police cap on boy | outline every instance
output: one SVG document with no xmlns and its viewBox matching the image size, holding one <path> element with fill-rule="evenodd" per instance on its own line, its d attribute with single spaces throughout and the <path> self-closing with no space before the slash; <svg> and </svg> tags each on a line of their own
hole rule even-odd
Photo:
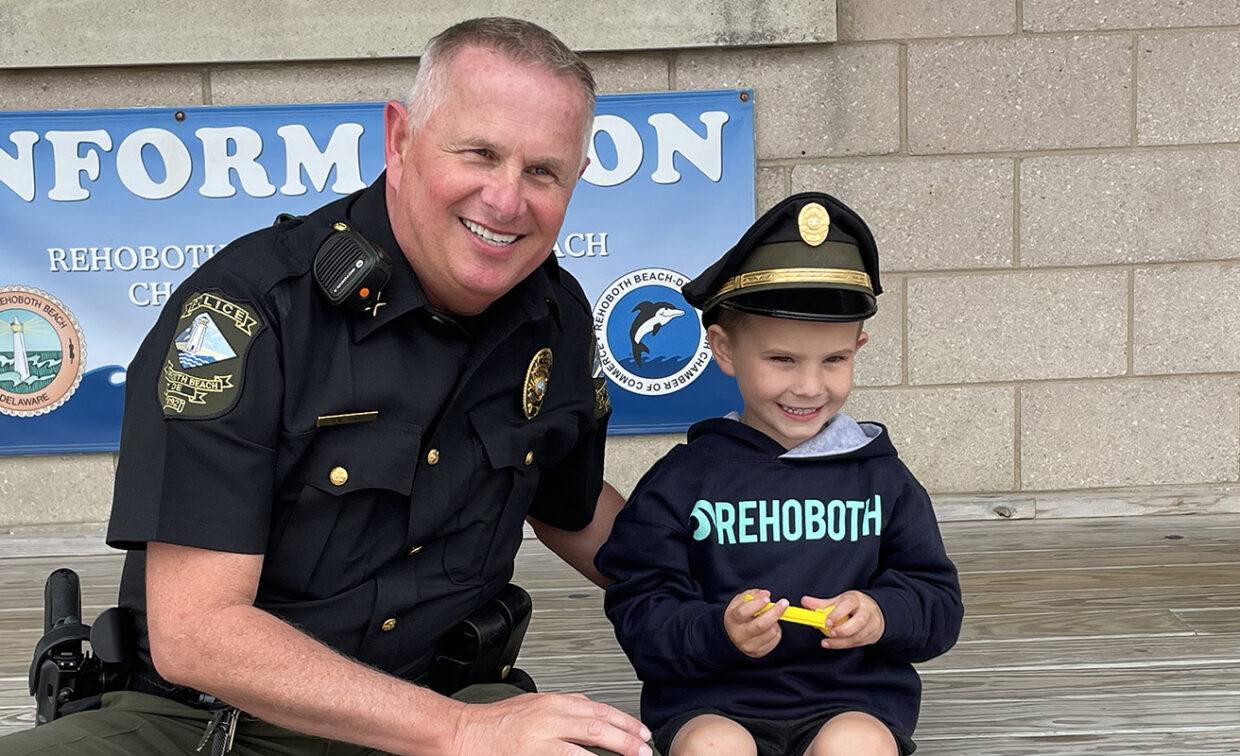
<svg viewBox="0 0 1240 756">
<path fill-rule="evenodd" d="M 702 312 L 706 327 L 717 321 L 720 308 L 760 315 L 794 319 L 837 322 L 860 321 L 873 316 L 877 310 L 876 296 L 881 293 L 876 243 L 864 220 L 840 200 L 822 192 L 804 192 L 785 198 L 763 215 L 722 258 L 681 289 L 687 301 Z"/>
</svg>

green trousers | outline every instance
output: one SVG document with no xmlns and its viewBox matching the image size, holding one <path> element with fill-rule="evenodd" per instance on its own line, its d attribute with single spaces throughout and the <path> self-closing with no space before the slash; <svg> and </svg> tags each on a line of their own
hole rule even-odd
<svg viewBox="0 0 1240 756">
<path fill-rule="evenodd" d="M 68 715 L 47 724 L 0 738 L 0 756 L 166 756 L 180 754 L 193 754 L 205 730 L 209 716 L 206 712 L 153 695 L 124 691 L 105 694 L 101 709 Z M 231 756 L 383 756 L 386 752 L 297 733 L 244 715 L 238 725 Z M 504 684 L 472 685 L 452 697 L 470 703 L 492 702 L 520 694 L 520 689 Z M 592 748 L 590 752 L 607 755 L 614 752 Z"/>
</svg>

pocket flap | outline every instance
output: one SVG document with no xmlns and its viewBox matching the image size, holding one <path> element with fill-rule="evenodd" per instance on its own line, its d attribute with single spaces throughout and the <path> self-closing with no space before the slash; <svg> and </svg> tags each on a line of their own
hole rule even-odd
<svg viewBox="0 0 1240 756">
<path fill-rule="evenodd" d="M 421 448 L 421 428 L 412 425 L 376 421 L 319 428 L 313 431 L 307 447 L 293 474 L 294 480 L 330 493 L 346 493 L 357 490 L 378 488 L 410 494 Z"/>
<path fill-rule="evenodd" d="M 469 416 L 471 424 L 481 441 L 487 457 L 494 468 L 510 467 L 523 469 L 532 464 L 536 464 L 544 469 L 555 465 L 569 452 L 577 437 L 577 428 L 572 416 L 567 413 L 557 413 L 527 421 L 515 421 L 509 418 L 482 412 L 471 412 Z"/>
</svg>

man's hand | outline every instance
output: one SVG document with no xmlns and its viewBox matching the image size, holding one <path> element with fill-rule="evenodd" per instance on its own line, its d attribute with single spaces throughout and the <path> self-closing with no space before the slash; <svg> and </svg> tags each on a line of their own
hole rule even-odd
<svg viewBox="0 0 1240 756">
<path fill-rule="evenodd" d="M 729 603 L 724 614 L 724 627 L 731 641 L 741 651 L 752 658 L 761 658 L 775 648 L 783 635 L 778 623 L 780 615 L 788 606 L 787 600 L 781 599 L 767 611 L 761 611 L 770 601 L 769 590 L 750 589 L 737 594 Z"/>
<path fill-rule="evenodd" d="M 581 694 L 525 694 L 493 703 L 466 705 L 457 720 L 456 735 L 451 753 L 461 756 L 492 754 L 499 756 L 589 754 L 587 750 L 573 746 L 597 746 L 627 756 L 651 756 L 652 750 L 646 743 L 651 733 L 638 720 L 608 705 L 593 701 Z"/>
<path fill-rule="evenodd" d="M 860 591 L 852 590 L 831 598 L 822 599 L 803 595 L 801 600 L 804 607 L 811 609 L 824 608 L 833 604 L 835 608 L 828 614 L 825 633 L 829 636 L 821 642 L 822 647 L 839 650 L 871 645 L 881 638 L 885 629 L 885 619 L 877 603 L 867 594 Z"/>
</svg>

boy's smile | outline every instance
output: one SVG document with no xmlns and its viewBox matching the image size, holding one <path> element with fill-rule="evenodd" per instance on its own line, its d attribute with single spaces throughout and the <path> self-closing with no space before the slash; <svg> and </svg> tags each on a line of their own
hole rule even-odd
<svg viewBox="0 0 1240 756">
<path fill-rule="evenodd" d="M 813 437 L 840 411 L 852 388 L 855 354 L 868 339 L 857 322 L 806 321 L 746 314 L 727 332 L 718 323 L 709 328 L 710 344 L 721 369 L 736 378 L 745 404 L 741 421 L 761 431 L 788 449 Z"/>
</svg>

